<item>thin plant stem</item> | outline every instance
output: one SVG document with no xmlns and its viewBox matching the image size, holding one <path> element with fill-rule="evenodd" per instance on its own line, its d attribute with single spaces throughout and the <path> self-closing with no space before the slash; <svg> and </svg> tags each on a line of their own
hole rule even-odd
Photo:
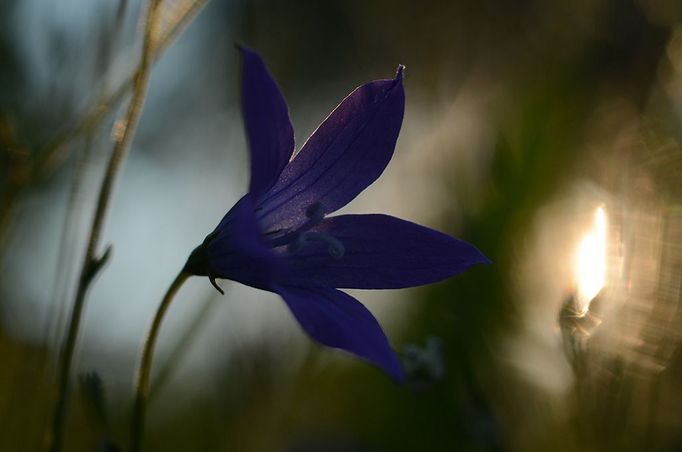
<svg viewBox="0 0 682 452">
<path fill-rule="evenodd" d="M 109 113 L 119 105 L 136 83 L 138 68 L 129 76 L 114 90 L 110 94 L 102 96 L 85 116 L 74 125 L 58 135 L 39 150 L 27 165 L 25 171 L 30 175 L 19 183 L 11 184 L 2 194 L 0 200 L 3 207 L 0 211 L 0 239 L 11 222 L 11 212 L 17 203 L 17 198 L 25 187 L 34 181 L 53 173 L 66 159 L 68 152 L 68 145 L 74 140 L 93 131 L 107 118 Z M 194 19 L 209 0 L 188 0 L 179 7 L 174 8 L 166 25 L 160 33 L 152 52 L 151 57 L 152 61 L 157 61 L 166 49 L 187 25 Z"/>
<path fill-rule="evenodd" d="M 200 326 L 204 324 L 206 320 L 212 316 L 215 310 L 219 305 L 213 294 L 211 297 L 203 301 L 203 305 L 195 314 L 191 321 L 185 326 L 184 331 L 172 348 L 169 357 L 158 372 L 151 386 L 148 398 L 148 403 L 153 402 L 156 397 L 160 394 L 178 369 L 178 365 L 185 361 L 185 357 L 195 342 L 201 329 Z"/>
<path fill-rule="evenodd" d="M 66 213 L 60 241 L 57 263 L 73 261 L 76 253 L 71 243 L 76 240 L 79 230 L 75 214 L 80 206 L 80 191 L 85 177 L 85 173 L 91 159 L 94 136 L 90 133 L 85 136 L 84 148 L 76 165 L 75 172 L 68 197 Z M 55 346 L 59 340 L 58 334 L 66 320 L 66 302 L 70 297 L 68 283 L 65 281 L 70 281 L 76 268 L 66 265 L 58 265 L 58 269 L 55 287 L 53 291 L 57 298 L 58 306 L 52 306 L 48 317 L 52 319 L 52 323 L 46 325 L 47 329 L 46 340 L 50 346 Z"/>
<path fill-rule="evenodd" d="M 144 346 L 135 384 L 136 392 L 133 415 L 132 426 L 131 451 L 138 452 L 142 451 L 144 432 L 144 425 L 147 403 L 150 391 L 150 383 L 151 369 L 154 349 L 163 319 L 172 301 L 180 288 L 191 274 L 181 271 L 171 284 L 163 298 L 157 310 L 144 343 Z"/>
<path fill-rule="evenodd" d="M 91 283 L 110 256 L 110 245 L 99 257 L 97 255 L 106 216 L 117 175 L 124 161 L 141 113 L 147 88 L 152 61 L 152 52 L 157 34 L 156 30 L 160 11 L 161 0 L 150 0 L 145 28 L 145 33 L 141 59 L 135 79 L 132 98 L 121 125 L 121 132 L 116 138 L 99 192 L 95 213 L 90 231 L 84 260 L 82 266 L 66 337 L 58 365 L 57 396 L 48 443 L 50 452 L 59 452 L 62 447 L 67 408 L 70 372 L 85 304 L 86 294 Z"/>
<path fill-rule="evenodd" d="M 115 90 L 101 99 L 89 113 L 74 126 L 57 137 L 46 145 L 42 152 L 38 152 L 33 171 L 37 174 L 49 172 L 54 168 L 59 166 L 60 162 L 64 160 L 64 150 L 66 145 L 74 139 L 95 128 L 106 118 L 108 113 L 118 105 L 135 85 L 135 81 L 139 70 L 135 70 L 132 74 L 125 79 Z M 153 62 L 157 61 L 166 49 L 189 22 L 194 19 L 201 9 L 207 4 L 209 0 L 194 0 L 190 4 L 171 15 L 170 23 L 159 35 L 151 52 L 149 57 Z"/>
<path fill-rule="evenodd" d="M 78 213 L 80 205 L 84 200 L 82 194 L 88 168 L 92 163 L 94 143 L 96 138 L 95 129 L 90 129 L 84 135 L 84 145 L 77 160 L 69 195 L 57 262 L 59 267 L 53 293 L 58 295 L 56 306 L 51 306 L 47 318 L 52 320 L 46 326 L 47 331 L 46 340 L 53 347 L 59 340 L 58 334 L 65 321 L 67 308 L 65 300 L 71 298 L 69 282 L 73 277 L 73 271 L 77 270 L 68 265 L 61 265 L 61 263 L 73 261 L 75 252 L 73 244 L 82 231 L 79 231 L 80 221 Z M 118 9 L 113 27 L 109 30 L 104 29 L 99 33 L 98 46 L 101 55 L 95 60 L 94 69 L 97 79 L 106 79 L 112 65 L 112 56 L 121 38 L 128 0 L 119 0 Z M 101 98 L 106 93 L 105 82 L 98 87 L 98 97 Z"/>
</svg>

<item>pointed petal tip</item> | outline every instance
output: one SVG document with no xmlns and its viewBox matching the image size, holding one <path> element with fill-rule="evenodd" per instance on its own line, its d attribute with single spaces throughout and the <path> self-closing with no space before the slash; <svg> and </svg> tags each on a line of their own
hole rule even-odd
<svg viewBox="0 0 682 452">
<path fill-rule="evenodd" d="M 397 363 L 389 368 L 382 368 L 396 384 L 400 385 L 404 384 L 406 380 L 404 371 L 402 365 L 396 358 Z"/>
<path fill-rule="evenodd" d="M 477 249 L 479 256 L 479 260 L 475 263 L 478 264 L 489 265 L 493 264 L 493 261 L 487 257 L 484 253 Z"/>
<path fill-rule="evenodd" d="M 399 65 L 396 72 L 396 80 L 403 80 L 404 71 L 406 67 L 402 64 L 399 64 Z"/>
<path fill-rule="evenodd" d="M 265 66 L 265 62 L 259 52 L 246 45 L 241 42 L 235 42 L 234 44 L 235 48 L 239 51 L 240 54 L 243 59 L 250 59 L 248 58 L 254 59 L 258 61 Z"/>
<path fill-rule="evenodd" d="M 241 42 L 235 42 L 234 45 L 236 49 L 240 52 L 242 56 L 247 56 L 252 55 L 259 56 L 259 54 L 246 45 Z"/>
<path fill-rule="evenodd" d="M 470 244 L 467 244 L 471 247 L 470 250 L 469 268 L 478 265 L 489 265 L 493 264 L 493 261 L 487 257 L 484 253 L 474 246 Z"/>
<path fill-rule="evenodd" d="M 486 256 L 486 255 L 479 251 L 478 254 L 479 252 L 478 260 L 474 262 L 474 266 L 476 264 L 490 265 L 494 262 Z"/>
<path fill-rule="evenodd" d="M 389 345 L 389 348 L 383 356 L 370 359 L 365 358 L 370 363 L 387 376 L 396 384 L 401 385 L 405 383 L 406 379 L 406 375 L 403 366 L 402 361 L 399 357 L 394 348 Z"/>
</svg>

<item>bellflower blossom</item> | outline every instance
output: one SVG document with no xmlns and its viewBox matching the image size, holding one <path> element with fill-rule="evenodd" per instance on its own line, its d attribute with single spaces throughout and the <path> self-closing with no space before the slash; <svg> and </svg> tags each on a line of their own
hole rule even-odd
<svg viewBox="0 0 682 452">
<path fill-rule="evenodd" d="M 399 361 L 377 321 L 361 303 L 337 288 L 392 289 L 418 286 L 441 280 L 461 272 L 476 264 L 489 263 L 488 259 L 472 245 L 444 234 L 404 220 L 381 214 L 328 216 L 352 200 L 379 177 L 392 157 L 404 114 L 403 66 L 399 66 L 395 78 L 374 81 L 359 87 L 346 97 L 324 121 L 298 151 L 294 154 L 294 135 L 284 97 L 259 55 L 242 46 L 242 110 L 250 151 L 251 175 L 249 190 L 222 219 L 219 224 L 192 253 L 185 266 L 184 272 L 207 277 L 219 291 L 215 278 L 227 279 L 279 294 L 307 334 L 323 345 L 346 350 L 375 364 L 397 380 L 402 380 L 403 374 Z"/>
</svg>

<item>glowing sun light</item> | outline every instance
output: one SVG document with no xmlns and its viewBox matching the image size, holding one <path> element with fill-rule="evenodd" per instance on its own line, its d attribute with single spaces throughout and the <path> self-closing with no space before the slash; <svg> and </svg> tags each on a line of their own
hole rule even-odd
<svg viewBox="0 0 682 452">
<path fill-rule="evenodd" d="M 575 275 L 577 284 L 577 306 L 581 314 L 585 314 L 589 308 L 589 305 L 591 301 L 605 285 L 606 273 L 607 218 L 603 207 L 598 207 L 595 212 L 594 217 L 594 223 L 591 230 L 584 236 L 578 248 L 576 259 Z"/>
</svg>

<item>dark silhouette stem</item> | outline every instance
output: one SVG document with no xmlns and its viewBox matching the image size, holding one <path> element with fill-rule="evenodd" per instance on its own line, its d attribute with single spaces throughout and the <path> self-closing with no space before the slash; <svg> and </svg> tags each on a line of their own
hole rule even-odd
<svg viewBox="0 0 682 452">
<path fill-rule="evenodd" d="M 153 355 L 155 346 L 163 319 L 172 301 L 180 288 L 183 284 L 191 275 L 182 271 L 177 276 L 168 289 L 157 310 L 147 335 L 145 342 L 135 385 L 136 389 L 132 428 L 132 437 L 131 452 L 138 452 L 142 451 L 144 432 L 144 426 L 147 403 L 150 391 L 150 380 Z"/>
<path fill-rule="evenodd" d="M 210 298 L 203 300 L 203 306 L 195 314 L 191 321 L 184 327 L 184 331 L 171 349 L 169 356 L 153 380 L 148 398 L 148 403 L 153 403 L 156 396 L 161 393 L 178 369 L 178 366 L 184 361 L 187 354 L 191 349 L 201 331 L 201 327 L 213 314 L 218 304 L 212 293 Z"/>
<path fill-rule="evenodd" d="M 91 283 L 108 259 L 112 247 L 108 247 L 101 255 L 97 255 L 102 233 L 116 178 L 124 161 L 143 107 L 152 61 L 152 52 L 155 47 L 161 0 L 150 0 L 148 10 L 142 54 L 135 80 L 132 97 L 125 116 L 119 124 L 120 133 L 116 137 L 115 141 L 100 189 L 92 225 L 90 229 L 84 261 L 81 270 L 66 337 L 58 364 L 57 387 L 57 399 L 53 414 L 51 428 L 47 441 L 50 452 L 59 452 L 62 448 L 68 401 L 70 374 L 88 289 Z"/>
</svg>

